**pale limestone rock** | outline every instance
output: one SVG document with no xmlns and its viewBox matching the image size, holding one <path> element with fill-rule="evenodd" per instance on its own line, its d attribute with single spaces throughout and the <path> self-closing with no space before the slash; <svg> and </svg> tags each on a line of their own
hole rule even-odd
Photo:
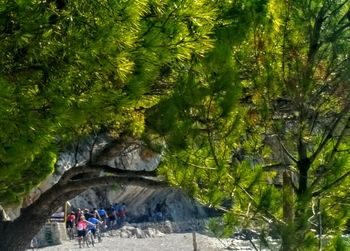
<svg viewBox="0 0 350 251">
<path fill-rule="evenodd" d="M 6 221 L 10 220 L 10 218 L 6 212 L 0 204 L 0 221 Z"/>
<path fill-rule="evenodd" d="M 64 223 L 59 223 L 53 222 L 55 223 L 47 223 L 39 232 L 35 237 L 35 240 L 39 248 L 40 247 L 54 245 L 62 244 L 62 241 L 66 241 L 68 239 L 67 237 Z"/>
</svg>

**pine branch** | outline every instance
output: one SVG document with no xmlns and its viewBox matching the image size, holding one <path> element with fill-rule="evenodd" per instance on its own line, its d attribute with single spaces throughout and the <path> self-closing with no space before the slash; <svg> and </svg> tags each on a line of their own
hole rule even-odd
<svg viewBox="0 0 350 251">
<path fill-rule="evenodd" d="M 118 170 L 123 173 L 115 176 L 106 176 L 83 178 L 75 180 L 71 180 L 62 182 L 61 180 L 42 194 L 40 197 L 27 207 L 20 210 L 23 211 L 30 210 L 34 207 L 42 209 L 43 208 L 50 208 L 52 203 L 58 200 L 62 197 L 66 200 L 73 198 L 77 195 L 89 188 L 93 187 L 104 186 L 110 186 L 118 184 L 131 185 L 135 185 L 147 187 L 169 187 L 169 185 L 159 177 L 141 175 L 145 173 L 143 172 L 138 173 L 133 171 Z"/>
<path fill-rule="evenodd" d="M 310 160 L 310 165 L 315 160 L 322 151 L 327 144 L 333 137 L 333 135 L 337 127 L 342 119 L 346 116 L 350 109 L 350 103 L 346 105 L 346 106 L 343 110 L 338 116 L 329 130 L 327 134 L 314 153 L 311 155 Z"/>
<path fill-rule="evenodd" d="M 293 162 L 297 163 L 298 161 L 287 149 L 282 142 L 279 136 L 278 135 L 278 140 L 283 150 L 287 155 Z"/>
<path fill-rule="evenodd" d="M 350 8 L 338 22 L 338 24 L 340 24 L 344 21 L 350 18 L 348 16 L 350 12 Z M 331 14 L 331 15 L 335 13 L 336 12 L 338 12 L 347 2 L 348 4 L 348 0 L 346 0 L 338 6 Z"/>
<path fill-rule="evenodd" d="M 340 144 L 344 138 L 345 134 L 347 130 L 350 125 L 350 116 L 349 116 L 346 123 L 339 136 L 337 139 L 336 143 L 333 148 L 331 154 L 329 158 L 331 160 L 334 156 L 337 151 L 338 153 L 338 149 L 340 145 Z"/>
<path fill-rule="evenodd" d="M 338 138 L 336 143 L 333 147 L 332 151 L 329 158 L 328 157 L 328 162 L 332 162 L 331 161 L 336 153 L 339 152 L 344 152 L 349 151 L 349 149 L 339 150 L 338 149 L 339 146 L 341 142 L 344 137 L 348 127 L 348 125 L 350 122 L 350 118 L 349 116 L 348 120 L 343 129 L 341 132 L 340 136 Z M 326 170 L 322 172 L 322 175 L 319 175 L 313 182 L 310 187 L 311 188 L 318 184 L 321 179 L 321 178 L 325 176 L 327 172 L 329 172 L 333 169 L 329 168 L 326 168 Z M 317 170 L 316 171 L 317 173 Z"/>
<path fill-rule="evenodd" d="M 63 184 L 67 182 L 73 178 L 74 177 L 81 174 L 96 174 L 96 175 L 102 172 L 108 173 L 120 176 L 135 175 L 142 175 L 147 176 L 154 177 L 158 174 L 157 173 L 156 171 L 149 171 L 139 170 L 141 171 L 130 170 L 120 169 L 112 167 L 105 165 L 88 165 L 84 166 L 77 166 L 70 169 L 65 172 L 62 176 L 59 182 Z"/>
<path fill-rule="evenodd" d="M 187 165 L 197 168 L 201 169 L 210 170 L 216 170 L 217 168 L 210 167 L 204 166 L 200 166 L 189 162 L 181 159 L 182 158 L 177 157 L 176 158 L 184 164 Z"/>
<path fill-rule="evenodd" d="M 94 139 L 90 147 L 89 154 L 89 161 L 88 159 L 89 164 L 92 164 L 93 162 L 93 154 L 95 147 L 98 137 L 98 136 L 95 130 L 94 131 Z"/>
<path fill-rule="evenodd" d="M 317 191 L 312 193 L 312 196 L 315 197 L 319 196 L 320 195 L 330 189 L 334 186 L 339 183 L 350 175 L 350 171 L 349 171 L 345 173 L 332 182 L 326 185 Z"/>
<path fill-rule="evenodd" d="M 326 19 L 325 15 L 327 11 L 326 6 L 326 0 L 317 15 L 313 27 L 314 27 L 310 35 L 310 40 L 308 56 L 308 61 L 311 67 L 312 67 L 314 60 L 314 58 L 317 52 L 321 46 L 320 39 L 320 35 L 323 23 Z"/>
<path fill-rule="evenodd" d="M 273 164 L 267 165 L 262 167 L 263 170 L 268 172 L 271 171 L 279 171 L 283 168 L 285 168 L 285 165 L 281 163 L 276 163 L 278 164 Z"/>
<path fill-rule="evenodd" d="M 212 140 L 212 134 L 209 128 L 207 131 L 209 145 L 213 156 L 214 160 L 215 163 L 218 168 L 220 167 L 217 155 L 216 154 L 216 153 L 213 141 Z M 208 105 L 207 120 L 210 121 L 210 115 L 211 105 L 213 101 L 214 97 L 212 95 L 211 97 Z"/>
<path fill-rule="evenodd" d="M 81 179 L 70 181 L 62 187 L 63 193 L 70 192 L 76 190 L 81 190 L 86 189 L 91 187 L 102 186 L 110 186 L 118 184 L 127 185 L 134 185 L 146 187 L 169 187 L 166 182 L 163 181 L 159 178 L 147 177 L 133 174 L 135 175 L 112 176 L 108 176 L 96 177 Z"/>
<path fill-rule="evenodd" d="M 284 225 L 286 225 L 287 224 L 283 221 L 277 218 L 271 213 L 266 209 L 260 207 L 260 208 L 263 212 L 265 214 L 269 217 L 275 222 Z M 247 196 L 252 202 L 255 207 L 255 208 L 259 208 L 259 205 L 254 199 L 252 195 L 245 189 L 239 184 L 236 185 L 247 195 Z"/>
</svg>

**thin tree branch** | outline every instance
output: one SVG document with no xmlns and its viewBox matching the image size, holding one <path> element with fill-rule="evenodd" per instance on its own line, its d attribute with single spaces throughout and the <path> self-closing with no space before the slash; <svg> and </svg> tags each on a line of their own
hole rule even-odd
<svg viewBox="0 0 350 251">
<path fill-rule="evenodd" d="M 342 23 L 343 21 L 348 19 L 348 13 L 350 12 L 350 8 L 338 22 L 338 24 Z M 340 10 L 348 1 L 349 0 L 346 0 L 336 8 L 331 14 L 333 14 L 333 12 Z"/>
<path fill-rule="evenodd" d="M 325 15 L 327 11 L 326 6 L 326 0 L 317 15 L 313 27 L 314 27 L 310 35 L 310 40 L 308 56 L 308 62 L 311 67 L 312 67 L 314 60 L 314 58 L 317 52 L 321 45 L 319 41 L 320 39 L 320 35 L 323 23 L 326 19 Z"/>
<path fill-rule="evenodd" d="M 152 176 L 145 176 L 140 174 L 144 172 L 140 172 L 138 175 L 134 170 L 132 173 L 128 173 L 124 170 L 118 170 L 122 172 L 117 176 L 105 176 L 86 178 L 79 179 L 62 182 L 60 181 L 54 185 L 49 189 L 43 193 L 40 197 L 27 207 L 21 209 L 21 214 L 25 214 L 26 211 L 30 211 L 34 208 L 42 210 L 49 211 L 53 214 L 52 210 L 58 206 L 63 202 L 72 198 L 79 194 L 85 190 L 92 187 L 103 186 L 111 186 L 117 184 L 126 184 L 143 186 L 148 187 L 169 187 L 166 182 L 161 179 L 160 177 L 156 178 Z"/>
<path fill-rule="evenodd" d="M 146 187 L 170 187 L 167 183 L 159 178 L 148 177 L 136 175 L 124 175 L 122 176 L 106 176 L 81 179 L 70 181 L 63 186 L 62 189 L 63 193 L 70 192 L 76 190 L 80 190 L 98 186 L 110 186 L 118 184 L 129 185 L 136 185 Z"/>
<path fill-rule="evenodd" d="M 278 135 L 278 140 L 283 150 L 287 155 L 293 162 L 297 163 L 298 161 L 287 149 L 282 142 L 279 136 Z"/>
<path fill-rule="evenodd" d="M 77 159 L 79 148 L 79 142 L 78 142 L 75 147 L 74 156 L 74 162 L 75 160 L 73 167 L 76 167 L 78 163 L 78 159 Z"/>
<path fill-rule="evenodd" d="M 348 125 L 350 125 L 350 116 L 349 116 L 346 123 L 339 136 L 336 142 L 336 143 L 333 148 L 331 154 L 329 158 L 331 160 L 334 156 L 337 151 L 338 153 L 338 148 L 343 139 L 348 128 Z"/>
<path fill-rule="evenodd" d="M 212 135 L 210 129 L 208 129 L 207 132 L 209 145 L 214 159 L 214 161 L 217 167 L 220 168 L 219 162 L 217 157 L 214 145 L 212 139 Z M 209 102 L 207 116 L 207 120 L 210 121 L 210 115 L 211 105 L 214 98 L 212 95 L 211 98 Z"/>
<path fill-rule="evenodd" d="M 350 154 L 350 148 L 346 149 L 337 150 L 337 152 L 349 152 Z"/>
<path fill-rule="evenodd" d="M 333 133 L 334 133 L 336 129 L 343 117 L 347 115 L 347 114 L 350 109 L 350 103 L 346 105 L 346 106 L 343 110 L 338 116 L 329 130 L 323 141 L 320 144 L 314 153 L 311 155 L 310 160 L 310 165 L 315 160 L 327 144 L 332 137 L 333 137 Z"/>
<path fill-rule="evenodd" d="M 277 218 L 265 208 L 261 208 L 263 212 L 264 213 L 274 221 L 280 224 L 285 225 L 287 224 L 283 221 Z M 251 194 L 239 184 L 237 184 L 239 188 L 243 191 L 252 202 L 255 207 L 255 208 L 259 208 L 259 206 L 257 202 L 256 202 Z"/>
<path fill-rule="evenodd" d="M 326 185 L 317 191 L 313 193 L 312 194 L 313 197 L 316 197 L 320 195 L 328 190 L 334 186 L 339 183 L 350 175 L 350 169 L 349 171 L 345 173 L 332 182 Z"/>
<path fill-rule="evenodd" d="M 93 163 L 93 153 L 98 137 L 97 133 L 96 133 L 94 129 L 94 138 L 89 150 L 89 158 L 88 163 L 91 164 Z"/>
<path fill-rule="evenodd" d="M 150 171 L 140 170 L 141 171 L 130 170 L 120 169 L 112 167 L 105 165 L 87 165 L 85 166 L 77 166 L 70 169 L 65 172 L 62 176 L 59 182 L 63 184 L 67 182 L 74 177 L 81 174 L 98 174 L 102 172 L 118 175 L 120 176 L 124 175 L 130 175 L 134 174 L 141 175 L 156 177 L 157 173 L 154 169 L 154 171 Z"/>
</svg>

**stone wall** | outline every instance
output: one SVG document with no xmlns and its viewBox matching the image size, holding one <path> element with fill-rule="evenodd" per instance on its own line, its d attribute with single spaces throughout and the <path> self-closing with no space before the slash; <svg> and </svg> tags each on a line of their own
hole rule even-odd
<svg viewBox="0 0 350 251">
<path fill-rule="evenodd" d="M 47 223 L 39 232 L 35 237 L 33 241 L 33 245 L 37 247 L 41 247 L 62 244 L 62 241 L 68 240 L 66 233 L 65 227 L 65 223 L 60 223 L 54 222 L 52 223 Z"/>
</svg>

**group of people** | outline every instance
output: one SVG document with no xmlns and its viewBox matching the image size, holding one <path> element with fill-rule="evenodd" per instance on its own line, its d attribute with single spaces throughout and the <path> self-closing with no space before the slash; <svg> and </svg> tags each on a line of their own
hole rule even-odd
<svg viewBox="0 0 350 251">
<path fill-rule="evenodd" d="M 161 221 L 165 220 L 169 218 L 168 209 L 168 207 L 165 200 L 162 202 L 158 202 L 155 207 L 154 211 L 153 218 L 155 221 Z"/>
<path fill-rule="evenodd" d="M 96 238 L 96 234 L 98 227 L 103 228 L 101 229 L 115 228 L 123 226 L 126 220 L 126 203 L 116 203 L 111 205 L 105 209 L 104 207 L 96 208 L 90 209 L 92 210 L 86 209 L 83 210 L 77 207 L 76 211 L 72 210 L 67 217 L 66 221 L 66 225 L 67 231 L 70 230 L 76 229 L 79 245 L 81 248 L 84 243 L 84 238 L 90 230 L 94 238 Z"/>
</svg>

